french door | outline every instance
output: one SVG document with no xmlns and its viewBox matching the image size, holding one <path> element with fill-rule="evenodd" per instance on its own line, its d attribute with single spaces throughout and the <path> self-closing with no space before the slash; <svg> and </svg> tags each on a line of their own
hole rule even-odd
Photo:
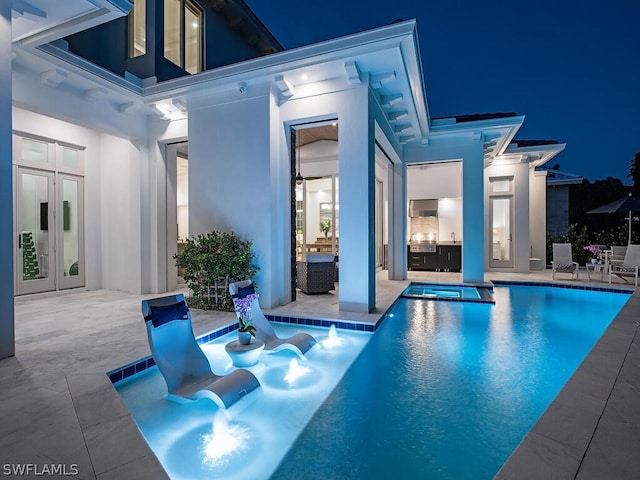
<svg viewBox="0 0 640 480">
<path fill-rule="evenodd" d="M 83 178 L 66 174 L 62 174 L 17 166 L 15 187 L 16 195 L 16 266 L 16 294 L 26 294 L 84 286 L 84 245 Z"/>
<path fill-rule="evenodd" d="M 492 229 L 490 251 L 490 267 L 497 268 L 509 268 L 513 267 L 513 210 L 512 205 L 514 197 L 510 196 L 498 196 L 490 198 L 490 221 Z"/>
<path fill-rule="evenodd" d="M 17 235 L 17 252 L 16 265 L 18 294 L 35 293 L 55 289 L 55 270 L 50 268 L 54 259 L 55 237 L 53 228 L 54 224 L 53 209 L 49 207 L 54 206 L 54 174 L 49 172 L 18 168 L 16 191 L 17 195 L 16 213 Z"/>
</svg>

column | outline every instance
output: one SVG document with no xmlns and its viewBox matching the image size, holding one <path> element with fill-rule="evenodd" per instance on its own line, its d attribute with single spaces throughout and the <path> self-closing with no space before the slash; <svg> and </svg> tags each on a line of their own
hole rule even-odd
<svg viewBox="0 0 640 480">
<path fill-rule="evenodd" d="M 480 138 L 474 140 L 470 147 L 465 149 L 462 165 L 463 217 L 462 271 L 463 282 L 484 282 L 485 244 L 484 228 L 485 224 L 484 203 L 484 157 L 482 135 Z"/>
<path fill-rule="evenodd" d="M 389 280 L 405 280 L 407 269 L 407 222 L 406 201 L 406 166 L 403 164 L 393 164 L 388 167 L 389 201 L 389 223 L 390 228 L 389 235 L 389 249 L 388 253 L 389 257 Z"/>
<path fill-rule="evenodd" d="M 13 255 L 14 250 L 13 233 L 13 207 L 6 208 L 13 205 L 12 175 L 12 81 L 11 2 L 0 2 L 0 146 L 0 203 L 5 206 L 0 209 L 0 281 L 2 287 L 0 291 L 0 359 L 15 355 L 14 286 Z"/>
<path fill-rule="evenodd" d="M 375 309 L 375 223 L 374 214 L 375 150 L 374 121 L 368 113 L 368 89 L 363 88 L 351 91 L 339 113 L 339 173 L 340 243 L 339 262 L 340 266 L 339 279 L 339 310 L 367 313 Z"/>
</svg>

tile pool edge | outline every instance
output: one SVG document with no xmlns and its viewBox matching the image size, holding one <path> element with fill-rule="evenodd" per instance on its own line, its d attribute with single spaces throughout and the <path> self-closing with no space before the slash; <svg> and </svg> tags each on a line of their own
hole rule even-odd
<svg viewBox="0 0 640 480">
<path fill-rule="evenodd" d="M 637 417 L 637 404 L 626 405 L 626 410 L 622 413 L 620 403 L 611 406 L 610 399 L 616 390 L 625 388 L 626 378 L 621 374 L 627 367 L 632 370 L 637 368 L 631 364 L 632 345 L 639 346 L 637 337 L 639 326 L 636 313 L 640 310 L 640 292 L 635 291 L 558 394 L 500 469 L 494 478 L 499 480 L 553 478 L 602 478 L 601 473 L 610 478 L 628 478 L 629 470 L 612 472 L 605 469 L 615 467 L 613 459 L 614 451 L 616 458 L 637 458 L 633 443 L 613 436 L 610 427 L 611 419 Z M 632 473 L 640 473 L 640 464 L 637 460 Z M 595 287 L 587 289 L 607 291 L 612 289 Z M 605 450 L 612 454 L 605 460 Z M 513 284 L 521 284 L 530 282 L 513 282 Z"/>
<path fill-rule="evenodd" d="M 635 289 L 630 286 L 603 287 L 594 285 L 581 285 L 566 283 L 539 281 L 498 280 L 491 280 L 490 282 L 495 286 L 525 286 L 548 287 L 568 289 L 585 290 L 598 291 L 612 293 L 634 294 Z"/>
<path fill-rule="evenodd" d="M 295 316 L 265 314 L 265 317 L 271 322 L 287 324 L 293 324 L 326 328 L 330 328 L 331 325 L 335 325 L 338 329 L 368 332 L 374 332 L 377 326 L 373 324 L 350 321 L 338 320 L 332 320 Z M 106 374 L 113 384 L 124 380 L 155 366 L 155 362 L 151 354 L 125 365 L 106 372 Z M 218 328 L 197 337 L 198 344 L 204 344 L 238 329 L 238 323 L 234 322 L 222 327 Z"/>
</svg>

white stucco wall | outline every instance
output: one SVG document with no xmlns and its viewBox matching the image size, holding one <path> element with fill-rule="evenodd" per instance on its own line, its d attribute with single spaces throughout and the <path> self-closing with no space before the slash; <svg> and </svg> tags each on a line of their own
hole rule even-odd
<svg viewBox="0 0 640 480">
<path fill-rule="evenodd" d="M 136 293 L 148 292 L 143 283 L 143 268 L 141 256 L 142 218 L 147 214 L 141 210 L 141 192 L 140 147 L 128 140 L 19 108 L 13 107 L 13 127 L 15 131 L 38 135 L 49 139 L 84 147 L 85 183 L 85 236 L 86 286 L 91 289 L 102 288 L 116 289 Z"/>
<path fill-rule="evenodd" d="M 100 164 L 101 206 L 102 216 L 100 228 L 101 236 L 102 279 L 101 283 L 103 288 L 122 290 L 137 293 L 146 293 L 142 283 L 141 234 L 141 227 L 140 158 L 140 149 L 129 141 L 106 135 L 100 135 Z"/>
<path fill-rule="evenodd" d="M 274 264 L 272 250 L 275 246 L 273 236 L 276 229 L 281 228 L 280 218 L 284 213 L 273 208 L 271 191 L 273 180 L 270 165 L 270 143 L 271 139 L 270 102 L 269 95 L 260 95 L 229 103 L 206 105 L 189 111 L 189 223 L 192 236 L 216 230 L 234 232 L 244 239 L 252 241 L 257 265 L 261 268 L 255 279 L 260 289 L 261 305 L 267 308 L 273 305 L 278 297 L 272 280 L 274 269 L 280 273 L 284 266 Z"/>
</svg>

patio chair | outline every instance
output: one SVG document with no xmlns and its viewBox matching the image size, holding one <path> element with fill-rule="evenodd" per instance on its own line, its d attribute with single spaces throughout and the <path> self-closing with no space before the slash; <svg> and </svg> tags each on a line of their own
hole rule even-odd
<svg viewBox="0 0 640 480">
<path fill-rule="evenodd" d="M 627 246 L 612 246 L 611 251 L 609 257 L 609 263 L 612 265 L 619 265 L 623 264 L 626 254 L 627 250 Z"/>
<path fill-rule="evenodd" d="M 227 408 L 260 386 L 256 377 L 248 370 L 238 369 L 223 377 L 214 374 L 207 358 L 196 341 L 192 327 L 191 316 L 183 294 L 178 294 L 142 301 L 142 311 L 146 325 L 149 343 L 154 360 L 166 382 L 168 390 L 168 398 L 175 401 L 194 400 L 205 398 L 212 400 L 221 408 Z"/>
<path fill-rule="evenodd" d="M 638 271 L 640 267 L 640 245 L 628 245 L 624 259 L 622 263 L 623 264 L 615 263 L 610 264 L 609 269 L 609 283 L 612 283 L 612 275 L 615 275 L 622 279 L 627 284 L 626 276 L 634 277 L 636 288 L 638 285 Z"/>
<path fill-rule="evenodd" d="M 572 254 L 572 247 L 570 243 L 553 243 L 552 277 L 555 281 L 555 273 L 572 273 L 572 279 L 574 274 L 577 281 L 579 278 L 579 264 L 573 261 Z"/>
<path fill-rule="evenodd" d="M 297 277 L 296 282 L 297 287 L 306 294 L 325 293 L 335 289 L 336 273 L 335 255 L 331 254 L 309 254 L 304 261 L 297 261 L 296 268 Z"/>
<path fill-rule="evenodd" d="M 263 314 L 257 299 L 251 302 L 251 321 L 256 330 L 255 337 L 265 343 L 264 351 L 268 353 L 273 353 L 285 349 L 291 350 L 301 356 L 317 343 L 315 338 L 308 334 L 301 332 L 287 338 L 279 338 L 276 333 L 273 327 Z M 243 298 L 256 292 L 252 280 L 239 281 L 229 284 L 229 290 L 235 305 L 235 300 L 239 298 Z"/>
</svg>

